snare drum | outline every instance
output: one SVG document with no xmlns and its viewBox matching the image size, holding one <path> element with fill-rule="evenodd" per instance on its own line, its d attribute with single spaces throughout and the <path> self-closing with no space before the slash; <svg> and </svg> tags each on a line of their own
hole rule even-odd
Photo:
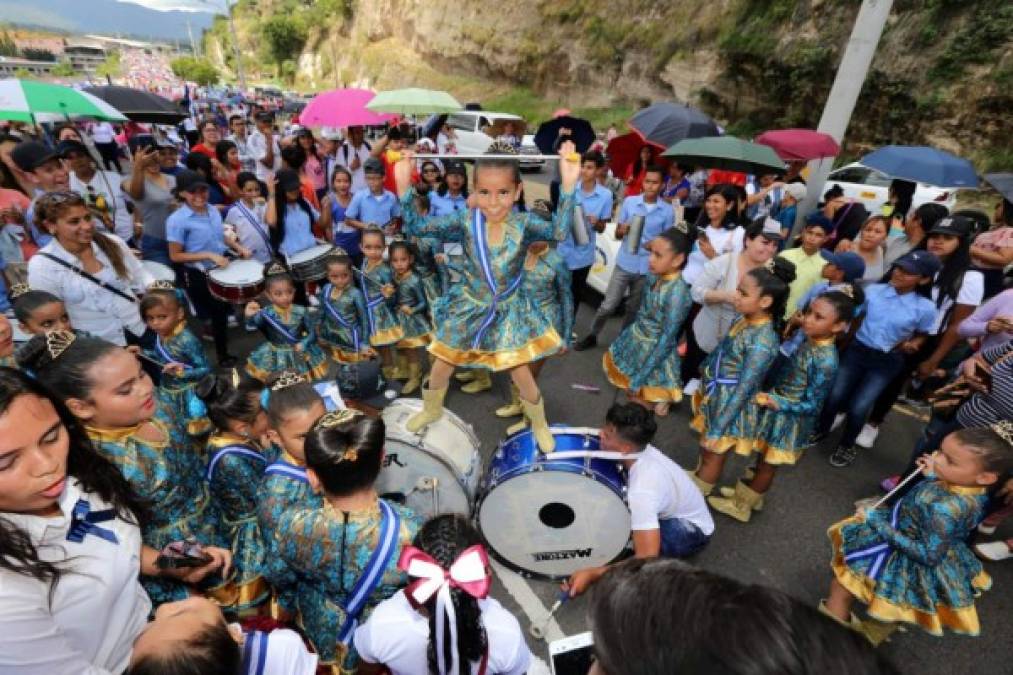
<svg viewBox="0 0 1013 675">
<path fill-rule="evenodd" d="M 170 267 L 164 264 L 154 261 L 142 260 L 140 264 L 158 281 L 167 281 L 175 284 L 176 280 L 176 276 L 174 270 Z"/>
<path fill-rule="evenodd" d="M 327 275 L 326 259 L 330 256 L 335 255 L 341 251 L 330 244 L 324 243 L 309 248 L 287 258 L 292 277 L 297 281 L 303 282 L 320 280 Z"/>
<path fill-rule="evenodd" d="M 240 304 L 249 302 L 256 299 L 264 290 L 263 264 L 254 260 L 238 260 L 230 262 L 228 266 L 207 271 L 207 283 L 210 294 L 221 301 L 233 304 Z"/>
<path fill-rule="evenodd" d="M 618 461 L 586 458 L 555 459 L 540 452 L 531 430 L 524 430 L 504 440 L 492 457 L 482 481 L 477 506 L 477 521 L 485 540 L 493 554 L 506 565 L 525 576 L 555 579 L 565 578 L 582 568 L 604 565 L 614 560 L 626 547 L 630 534 L 631 517 L 626 502 L 626 481 L 623 468 Z M 557 451 L 599 451 L 597 429 L 552 428 Z"/>
<path fill-rule="evenodd" d="M 480 443 L 470 427 L 449 410 L 445 410 L 442 417 L 418 434 L 409 432 L 405 426 L 408 419 L 422 410 L 422 402 L 417 399 L 397 399 L 383 410 L 382 415 L 386 428 L 385 456 L 376 486 L 377 491 L 381 496 L 407 505 L 425 520 L 442 513 L 453 513 L 469 515 L 480 477 L 481 459 L 479 451 Z"/>
</svg>

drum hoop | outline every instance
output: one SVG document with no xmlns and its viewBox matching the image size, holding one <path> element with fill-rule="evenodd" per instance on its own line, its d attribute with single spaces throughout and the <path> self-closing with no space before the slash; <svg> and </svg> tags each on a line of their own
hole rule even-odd
<svg viewBox="0 0 1013 675">
<path fill-rule="evenodd" d="M 260 278 L 258 279 L 244 281 L 242 280 L 228 280 L 222 279 L 220 275 L 214 274 L 217 272 L 221 273 L 227 271 L 229 267 L 207 270 L 208 279 L 219 285 L 230 287 L 241 287 L 254 286 L 263 283 L 264 279 L 262 271 L 260 273 Z M 247 261 L 236 261 L 231 264 L 235 265 L 239 262 L 249 262 Z M 242 267 L 249 267 L 253 270 L 253 266 L 245 265 Z"/>
<path fill-rule="evenodd" d="M 403 443 L 407 446 L 425 453 L 428 456 L 434 459 L 445 468 L 455 479 L 458 484 L 469 498 L 468 501 L 473 501 L 479 490 L 479 486 L 476 485 L 474 492 L 469 494 L 467 481 L 473 474 L 474 466 L 470 467 L 469 472 L 464 475 L 460 475 L 457 466 L 440 456 L 418 446 L 413 446 L 398 438 L 391 438 L 388 440 L 393 440 Z M 480 458 L 480 454 L 476 448 L 472 460 L 472 465 L 476 456 Z"/>
<path fill-rule="evenodd" d="M 572 465 L 553 464 L 538 462 L 516 468 L 501 475 L 490 483 L 483 485 L 481 490 L 482 499 L 500 485 L 516 477 L 537 472 L 555 472 L 581 475 L 593 478 L 595 482 L 600 484 L 607 488 L 617 496 L 628 509 L 627 492 L 626 486 L 621 486 L 618 490 L 614 489 L 609 481 L 598 471 L 590 467 L 580 470 L 571 470 L 552 467 L 574 466 Z"/>
<path fill-rule="evenodd" d="M 471 443 L 473 450 L 467 471 L 463 476 L 469 478 L 482 468 L 481 444 L 471 425 L 466 422 L 452 412 L 448 410 L 441 419 L 449 422 L 461 430 Z M 423 440 L 423 435 L 410 433 L 406 430 L 402 433 L 403 427 L 397 427 L 387 426 L 387 436 L 392 440 L 397 440 L 413 447 L 420 448 L 428 454 L 433 455 Z M 419 401 L 417 407 L 413 402 L 418 399 L 398 399 L 385 409 L 390 409 L 393 405 L 400 403 L 414 412 L 422 411 L 421 401 Z"/>
<path fill-rule="evenodd" d="M 318 244 L 303 250 L 288 258 L 290 265 L 294 266 L 317 262 L 322 258 L 327 256 L 335 247 L 329 244 Z M 297 256 L 301 256 L 318 248 L 322 249 L 319 254 L 299 260 L 295 260 Z"/>
</svg>

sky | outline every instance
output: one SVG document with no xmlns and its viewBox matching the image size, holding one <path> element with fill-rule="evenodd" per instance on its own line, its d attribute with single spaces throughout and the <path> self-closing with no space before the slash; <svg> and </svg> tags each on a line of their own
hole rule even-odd
<svg viewBox="0 0 1013 675">
<path fill-rule="evenodd" d="M 119 0 L 117 1 L 140 5 L 156 10 L 165 11 L 175 10 L 203 12 L 213 11 L 222 7 L 228 0 Z"/>
</svg>

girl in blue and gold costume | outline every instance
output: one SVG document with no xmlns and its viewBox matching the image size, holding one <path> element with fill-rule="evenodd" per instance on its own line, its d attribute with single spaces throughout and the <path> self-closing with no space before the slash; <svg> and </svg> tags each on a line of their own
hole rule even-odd
<svg viewBox="0 0 1013 675">
<path fill-rule="evenodd" d="M 321 500 L 309 484 L 305 467 L 304 438 L 312 426 L 326 411 L 324 401 L 311 384 L 301 375 L 293 371 L 284 371 L 269 383 L 261 399 L 262 406 L 266 408 L 268 419 L 267 439 L 279 450 L 274 461 L 266 467 L 257 500 L 257 518 L 267 549 L 263 574 L 275 591 L 271 609 L 272 617 L 286 622 L 296 615 L 300 600 L 313 592 L 279 556 L 274 541 L 281 519 L 290 509 L 306 507 L 313 508 L 323 505 Z"/>
<path fill-rule="evenodd" d="M 735 309 L 741 316 L 702 367 L 701 388 L 694 395 L 692 428 L 701 433 L 698 468 L 690 475 L 706 497 L 720 477 L 729 449 L 743 455 L 752 454 L 755 436 L 755 416 L 748 415 L 748 410 L 778 352 L 779 345 L 774 323 L 783 316 L 790 285 L 795 275 L 795 265 L 781 258 L 775 258 L 762 267 L 752 269 L 740 279 L 735 296 Z"/>
<path fill-rule="evenodd" d="M 358 660 L 351 639 L 356 624 L 365 621 L 374 607 L 407 584 L 407 578 L 397 567 L 401 549 L 410 544 L 420 526 L 420 521 L 409 508 L 380 499 L 373 485 L 381 469 L 385 429 L 382 419 L 373 419 L 351 410 L 339 410 L 322 416 L 306 436 L 305 445 L 308 478 L 315 489 L 323 492 L 323 505 L 292 508 L 284 512 L 274 533 L 274 543 L 281 558 L 300 575 L 302 585 L 317 590 L 317 601 L 311 604 L 300 599 L 299 614 L 300 625 L 320 656 L 321 664 L 331 667 L 332 672 L 355 672 Z"/>
<path fill-rule="evenodd" d="M 408 236 L 432 236 L 448 243 L 462 243 L 465 253 L 462 282 L 453 285 L 433 309 L 435 332 L 428 351 L 436 358 L 430 370 L 428 386 L 423 389 L 424 409 L 407 422 L 408 431 L 416 432 L 442 417 L 443 403 L 454 368 L 464 366 L 492 371 L 508 370 L 520 393 L 521 403 L 542 452 L 551 452 L 556 446 L 546 420 L 543 398 L 528 364 L 558 352 L 564 342 L 546 317 L 537 312 L 529 295 L 518 291 L 523 280 L 523 267 L 529 245 L 535 241 L 562 240 L 572 226 L 573 192 L 579 171 L 579 158 L 572 143 L 566 141 L 561 148 L 562 199 L 551 223 L 531 213 L 519 213 L 512 210 L 523 188 L 516 160 L 479 159 L 474 169 L 475 187 L 471 199 L 476 207 L 429 220 L 417 212 L 409 174 L 414 163 L 411 153 L 406 153 L 395 168 Z"/>
<path fill-rule="evenodd" d="M 167 281 L 156 281 L 148 287 L 139 307 L 142 319 L 155 336 L 154 345 L 143 349 L 144 356 L 162 365 L 161 379 L 156 394 L 161 404 L 180 420 L 185 420 L 187 432 L 194 437 L 211 432 L 211 423 L 206 416 L 204 407 L 195 393 L 196 384 L 212 370 L 201 342 L 186 326 L 186 317 L 182 302 L 182 293 Z"/>
<path fill-rule="evenodd" d="M 316 342 L 314 322 L 305 307 L 293 304 L 296 292 L 294 283 L 282 266 L 276 263 L 269 263 L 265 270 L 265 295 L 270 304 L 263 308 L 256 302 L 248 303 L 245 310 L 247 328 L 259 328 L 267 340 L 251 353 L 247 360 L 246 369 L 249 374 L 259 380 L 264 381 L 285 370 L 292 370 L 305 375 L 311 380 L 324 378 L 329 370 L 326 357 Z"/>
<path fill-rule="evenodd" d="M 327 280 L 318 293 L 319 305 L 317 328 L 317 339 L 320 346 L 338 363 L 355 363 L 372 357 L 374 353 L 369 344 L 369 327 L 365 300 L 361 292 L 353 283 L 353 264 L 351 258 L 344 256 L 337 256 L 326 260 Z"/>
<path fill-rule="evenodd" d="M 761 509 L 764 496 L 769 490 L 778 466 L 796 464 L 809 443 L 838 368 L 838 357 L 835 338 L 847 330 L 862 299 L 860 288 L 842 284 L 841 289 L 827 292 L 813 299 L 802 319 L 802 329 L 807 339 L 792 355 L 789 361 L 775 374 L 770 391 L 756 394 L 753 404 L 743 413 L 754 418 L 755 439 L 754 448 L 760 456 L 757 466 L 732 488 L 721 488 L 722 497 L 708 496 L 710 507 L 743 522 L 748 522 L 753 510 Z"/>
<path fill-rule="evenodd" d="M 266 466 L 275 459 L 275 452 L 265 449 L 261 440 L 267 432 L 267 417 L 259 402 L 265 385 L 258 380 L 241 376 L 237 369 L 226 375 L 207 375 L 197 386 L 198 393 L 206 406 L 208 416 L 216 429 L 207 442 L 208 461 L 205 476 L 213 502 L 221 513 L 234 556 L 235 584 L 238 596 L 235 608 L 241 618 L 255 613 L 270 600 L 271 590 L 263 574 L 266 551 L 256 512 L 260 486 Z"/>
<path fill-rule="evenodd" d="M 667 414 L 671 403 L 679 403 L 682 397 L 681 360 L 677 349 L 679 336 L 692 304 L 689 287 L 682 277 L 682 271 L 693 240 L 686 230 L 670 228 L 649 242 L 649 273 L 642 301 L 633 323 L 625 328 L 603 357 L 603 366 L 606 376 L 613 385 L 626 391 L 629 398 L 661 415 Z"/>
<path fill-rule="evenodd" d="M 161 550 L 169 544 L 191 538 L 206 546 L 228 548 L 218 510 L 210 501 L 206 485 L 194 459 L 198 456 L 181 425 L 166 423 L 156 417 L 157 402 L 152 382 L 140 365 L 136 356 L 124 348 L 94 337 L 76 335 L 65 330 L 33 337 L 18 354 L 19 366 L 32 372 L 38 381 L 60 395 L 69 409 L 81 422 L 98 453 L 116 465 L 138 496 L 151 504 L 151 515 L 142 525 L 142 541 L 153 549 Z M 142 581 L 155 607 L 166 602 L 184 599 L 189 595 L 188 587 L 177 580 L 144 577 Z M 233 585 L 216 576 L 206 579 L 201 585 L 202 590 L 227 608 L 235 605 L 236 593 Z"/>
<path fill-rule="evenodd" d="M 864 510 L 832 526 L 828 532 L 833 548 L 832 568 L 834 575 L 828 599 L 820 604 L 820 610 L 842 623 L 858 630 L 875 642 L 884 640 L 892 624 L 911 623 L 938 637 L 945 627 L 960 634 L 979 635 L 980 629 L 974 598 L 991 587 L 991 579 L 966 543 L 983 516 L 989 490 L 1005 481 L 1013 468 L 1013 424 L 1005 420 L 989 428 L 962 429 L 946 436 L 938 452 L 921 457 L 918 464 L 925 478 L 891 507 Z M 860 621 L 850 612 L 855 598 L 866 604 L 870 621 Z"/>
<path fill-rule="evenodd" d="M 403 335 L 397 344 L 398 356 L 404 355 L 407 362 L 407 379 L 401 391 L 402 395 L 412 394 L 420 387 L 422 378 L 419 347 L 424 347 L 429 343 L 432 326 L 428 311 L 428 302 L 421 278 L 414 270 L 415 254 L 413 246 L 403 241 L 395 241 L 389 247 L 389 256 L 397 285 L 397 314 Z"/>
<path fill-rule="evenodd" d="M 361 245 L 364 257 L 362 268 L 359 273 L 360 288 L 365 298 L 369 328 L 369 342 L 379 353 L 383 362 L 383 374 L 389 380 L 393 380 L 400 374 L 394 363 L 393 347 L 403 336 L 402 328 L 395 313 L 396 295 L 396 288 L 392 271 L 389 265 L 383 261 L 383 254 L 386 246 L 384 232 L 376 227 L 363 230 Z"/>
<path fill-rule="evenodd" d="M 521 292 L 527 294 L 538 312 L 546 318 L 559 335 L 563 344 L 560 353 L 566 353 L 571 343 L 574 313 L 571 274 L 566 262 L 549 242 L 534 242 L 529 246 L 523 269 L 524 279 Z M 494 412 L 499 417 L 509 417 L 524 415 L 517 386 L 511 383 L 511 401 Z M 542 359 L 528 364 L 536 382 L 547 359 Z M 520 431 L 527 426 L 527 418 L 509 427 L 505 433 L 509 435 Z"/>
<path fill-rule="evenodd" d="M 4 366 L 16 368 L 15 348 L 13 330 L 10 320 L 4 315 L 0 314 L 0 346 L 0 366 Z"/>
</svg>

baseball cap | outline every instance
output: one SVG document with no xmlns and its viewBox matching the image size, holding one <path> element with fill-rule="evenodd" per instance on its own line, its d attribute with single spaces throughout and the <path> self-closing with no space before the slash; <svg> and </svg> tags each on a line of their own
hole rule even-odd
<svg viewBox="0 0 1013 675">
<path fill-rule="evenodd" d="M 762 227 L 758 233 L 766 239 L 772 241 L 783 241 L 782 226 L 780 222 L 768 216 L 763 218 L 763 220 L 758 219 L 753 222 L 753 227 L 762 222 Z"/>
<path fill-rule="evenodd" d="M 934 277 L 941 267 L 939 259 L 933 254 L 927 251 L 921 250 L 911 251 L 895 261 L 893 265 L 899 267 L 905 271 L 925 277 Z"/>
<path fill-rule="evenodd" d="M 87 146 L 80 142 L 72 139 L 69 139 L 62 141 L 57 145 L 56 152 L 60 157 L 65 158 L 71 153 L 75 152 L 83 154 L 87 156 L 89 154 Z"/>
<path fill-rule="evenodd" d="M 282 169 L 277 172 L 276 176 L 278 183 L 278 189 L 284 192 L 299 190 L 301 189 L 301 182 L 297 172 L 289 169 Z"/>
<path fill-rule="evenodd" d="M 445 175 L 455 174 L 462 176 L 467 176 L 467 172 L 464 163 L 458 160 L 444 160 L 444 171 Z"/>
<path fill-rule="evenodd" d="M 15 164 L 23 171 L 30 172 L 49 161 L 55 159 L 59 159 L 59 154 L 47 145 L 37 141 L 24 141 L 14 146 L 11 152 L 11 157 Z"/>
<path fill-rule="evenodd" d="M 364 174 L 373 174 L 383 176 L 385 175 L 385 167 L 383 163 L 380 159 L 373 157 L 369 157 L 363 164 L 363 168 Z"/>
<path fill-rule="evenodd" d="M 866 264 L 863 258 L 855 252 L 846 252 L 836 253 L 823 249 L 819 252 L 825 261 L 833 265 L 839 269 L 844 273 L 844 281 L 851 282 L 860 279 L 865 273 Z"/>
<path fill-rule="evenodd" d="M 786 183 L 783 188 L 785 194 L 790 196 L 798 202 L 803 201 L 807 195 L 807 188 L 805 184 L 796 182 L 794 183 Z"/>
<path fill-rule="evenodd" d="M 975 224 L 972 219 L 964 216 L 951 216 L 940 219 L 929 231 L 928 234 L 944 234 L 964 238 L 970 235 L 974 228 Z"/>
<path fill-rule="evenodd" d="M 330 140 L 334 141 L 342 139 L 342 135 L 340 129 L 333 127 L 323 127 L 321 130 L 321 137 L 326 140 Z"/>
<path fill-rule="evenodd" d="M 176 192 L 189 192 L 201 188 L 207 188 L 210 186 L 203 175 L 195 171 L 187 169 L 182 169 L 176 175 Z"/>
</svg>

